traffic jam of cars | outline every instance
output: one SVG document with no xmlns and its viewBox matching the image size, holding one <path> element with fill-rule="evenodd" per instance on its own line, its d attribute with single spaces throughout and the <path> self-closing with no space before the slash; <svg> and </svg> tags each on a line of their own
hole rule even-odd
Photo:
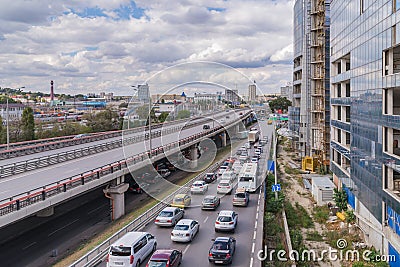
<svg viewBox="0 0 400 267">
<path fill-rule="evenodd" d="M 238 149 L 237 157 L 229 157 L 213 172 L 206 172 L 201 179 L 193 182 L 189 192 L 175 195 L 169 206 L 160 211 L 154 222 L 158 229 L 169 232 L 171 241 L 175 243 L 190 243 L 200 235 L 201 221 L 195 218 L 190 218 L 185 214 L 185 210 L 191 207 L 193 195 L 204 195 L 195 197 L 202 198 L 200 209 L 215 215 L 214 230 L 217 235 L 221 232 L 229 233 L 229 236 L 220 236 L 210 239 L 210 245 L 208 253 L 208 262 L 216 264 L 231 264 L 234 260 L 234 255 L 237 248 L 236 245 L 238 241 L 234 234 L 239 222 L 240 208 L 234 210 L 233 206 L 247 207 L 251 201 L 250 192 L 254 192 L 251 187 L 257 186 L 257 165 L 263 151 L 263 146 L 268 143 L 268 138 L 262 138 L 253 148 L 247 143 Z M 107 258 L 107 267 L 138 266 L 147 261 L 147 267 L 174 267 L 181 264 L 184 254 L 181 250 L 174 248 L 157 249 L 157 236 L 147 232 L 129 232 L 110 246 Z M 225 201 L 230 201 L 233 209 L 221 209 L 220 205 Z M 227 198 L 222 197 L 231 194 L 234 196 Z M 163 166 L 162 170 L 169 170 Z M 215 195 L 209 192 L 216 192 Z M 204 228 L 204 231 L 210 230 Z"/>
</svg>

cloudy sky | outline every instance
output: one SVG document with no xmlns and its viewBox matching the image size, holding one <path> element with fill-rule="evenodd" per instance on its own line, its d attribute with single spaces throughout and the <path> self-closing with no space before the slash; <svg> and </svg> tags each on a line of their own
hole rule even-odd
<svg viewBox="0 0 400 267">
<path fill-rule="evenodd" d="M 171 85 L 198 80 L 226 85 L 227 80 L 233 81 L 229 73 L 238 71 L 244 78 L 239 82 L 233 82 L 242 92 L 248 79 L 255 80 L 260 90 L 265 93 L 278 92 L 280 86 L 285 85 L 291 80 L 292 36 L 292 16 L 293 0 L 140 0 L 133 1 L 124 0 L 0 0 L 0 87 L 15 88 L 25 86 L 25 91 L 49 91 L 50 80 L 54 80 L 56 92 L 73 93 L 104 92 L 113 92 L 118 95 L 129 94 L 131 90 L 130 86 L 147 82 L 151 85 L 152 93 L 161 93 L 166 89 L 156 84 L 162 82 Z M 194 62 L 200 62 L 202 71 Z M 220 68 L 228 70 L 225 74 Z M 158 80 L 154 85 L 151 80 Z M 216 65 L 218 70 L 213 72 Z"/>
</svg>

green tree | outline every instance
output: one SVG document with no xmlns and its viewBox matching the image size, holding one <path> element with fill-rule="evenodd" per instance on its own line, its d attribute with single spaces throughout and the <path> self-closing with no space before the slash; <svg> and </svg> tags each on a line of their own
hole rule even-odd
<svg viewBox="0 0 400 267">
<path fill-rule="evenodd" d="M 119 128 L 120 125 L 118 113 L 110 109 L 106 109 L 106 110 L 100 112 L 96 114 L 91 114 L 85 118 L 88 120 L 87 124 L 91 129 L 91 131 L 96 132 L 115 130 Z"/>
<path fill-rule="evenodd" d="M 162 123 L 163 121 L 164 123 L 167 118 L 169 114 L 168 112 L 163 112 L 159 115 L 158 120 L 158 121 Z"/>
<path fill-rule="evenodd" d="M 5 95 L 0 95 L 0 104 L 5 104 L 7 103 L 7 99 L 8 97 L 8 102 L 9 104 L 14 103 L 15 103 L 17 102 L 13 99 Z"/>
<path fill-rule="evenodd" d="M 347 209 L 347 195 L 345 191 L 343 189 L 339 190 L 336 188 L 335 187 L 333 198 L 337 207 L 338 207 L 340 212 L 342 211 L 346 211 Z"/>
<path fill-rule="evenodd" d="M 279 110 L 279 109 L 283 111 L 287 111 L 289 106 L 293 105 L 292 104 L 291 101 L 289 101 L 286 97 L 282 97 L 280 96 L 275 99 L 270 101 L 269 104 L 269 106 L 272 112 L 276 111 L 274 110 Z"/>
<path fill-rule="evenodd" d="M 180 119 L 189 118 L 190 116 L 190 111 L 188 110 L 181 110 L 179 111 L 178 112 L 176 118 L 176 119 Z"/>
<path fill-rule="evenodd" d="M 23 111 L 21 119 L 22 135 L 22 139 L 27 141 L 28 140 L 32 140 L 34 139 L 35 131 L 35 125 L 34 120 L 33 111 L 31 107 L 28 107 L 23 110 Z"/>
</svg>

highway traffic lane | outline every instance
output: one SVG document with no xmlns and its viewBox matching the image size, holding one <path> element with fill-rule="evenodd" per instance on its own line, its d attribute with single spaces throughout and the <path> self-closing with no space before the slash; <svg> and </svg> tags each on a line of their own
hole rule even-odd
<svg viewBox="0 0 400 267">
<path fill-rule="evenodd" d="M 142 231 L 150 232 L 156 237 L 158 245 L 158 249 L 165 248 L 173 248 L 181 250 L 184 253 L 182 262 L 182 266 L 213 266 L 213 264 L 208 262 L 208 252 L 212 243 L 211 239 L 221 236 L 232 236 L 236 238 L 237 244 L 235 255 L 233 257 L 233 262 L 231 266 L 239 266 L 237 267 L 247 266 L 250 262 L 250 256 L 251 252 L 257 201 L 259 194 L 251 194 L 251 200 L 248 207 L 234 207 L 232 204 L 232 195 L 228 195 L 221 199 L 221 204 L 216 211 L 205 211 L 198 207 L 193 207 L 185 209 L 185 214 L 184 218 L 194 219 L 198 221 L 200 225 L 200 230 L 192 242 L 186 243 L 176 243 L 171 241 L 170 235 L 173 228 L 159 227 L 152 222 L 147 225 Z M 223 232 L 215 233 L 214 228 L 214 224 L 220 210 L 235 210 L 239 215 L 237 228 L 235 233 L 225 233 Z M 194 206 L 200 205 L 204 195 L 194 195 L 192 201 Z M 210 191 L 215 191 L 216 184 L 213 184 Z M 147 257 L 146 262 L 140 265 L 144 267 L 148 260 Z M 106 266 L 105 262 L 98 266 Z"/>
<path fill-rule="evenodd" d="M 90 237 L 88 232 L 99 232 L 104 228 L 101 226 L 109 221 L 109 200 L 103 197 L 97 198 L 86 202 L 84 197 L 80 198 L 85 204 L 52 220 L 45 223 L 5 244 L 0 245 L 1 252 L 0 255 L 0 262 L 2 262 L 2 266 L 44 266 L 43 262 L 54 261 L 50 256 L 53 250 L 56 249 L 61 253 L 62 247 L 69 248 L 70 244 L 61 242 L 61 240 L 74 240 L 78 244 L 84 239 Z M 91 230 L 87 231 L 87 225 L 93 226 Z M 41 259 L 40 263 L 36 262 Z M 100 205 L 103 208 L 99 209 Z"/>
<path fill-rule="evenodd" d="M 3 166 L 11 164 L 25 161 L 30 160 L 37 158 L 44 157 L 74 150 L 96 145 L 102 144 L 106 142 L 121 140 L 121 136 L 116 137 L 95 141 L 66 147 L 35 153 L 29 155 L 25 155 L 12 158 L 8 159 L 2 159 L 0 162 L 0 166 Z M 197 120 L 189 120 L 185 122 L 179 122 L 175 124 L 168 125 L 164 125 L 160 128 L 153 129 L 154 131 L 161 130 L 165 130 L 173 128 L 177 126 L 183 126 L 190 122 L 197 121 L 201 122 L 210 119 L 211 117 L 206 118 L 202 118 Z M 127 138 L 137 136 L 141 136 L 148 132 L 143 130 L 136 133 L 129 134 L 124 134 L 124 138 Z M 215 116 L 220 116 L 224 112 L 220 112 Z"/>
<path fill-rule="evenodd" d="M 100 153 L 54 165 L 36 170 L 1 179 L 0 180 L 0 199 L 4 199 L 16 195 L 53 183 L 65 178 L 72 177 L 99 167 L 121 160 L 125 158 L 123 149 L 121 148 L 102 152 Z M 164 136 L 162 141 L 158 138 L 152 140 L 152 146 L 155 147 L 178 140 L 178 133 L 173 133 Z M 148 141 L 133 144 L 126 146 L 127 153 L 138 153 L 148 147 Z M 181 132 L 180 137 L 185 138 L 203 130 L 201 125 L 191 128 L 185 129 Z"/>
<path fill-rule="evenodd" d="M 7 240 L 8 244 L 16 244 L 13 247 L 5 245 L 1 247 L 0 261 L 2 256 L 13 259 L 13 264 L 8 266 L 49 266 L 64 255 L 68 251 L 76 249 L 80 245 L 83 238 L 88 239 L 104 230 L 110 222 L 109 203 L 109 199 L 105 198 L 102 189 L 97 189 L 78 198 L 55 207 L 55 216 L 42 218 L 34 217 L 30 217 L 13 225 L 3 228 L 0 237 Z M 151 197 L 146 194 L 137 194 L 125 192 L 125 206 L 126 212 L 131 212 Z M 172 182 L 182 179 L 187 174 L 178 170 L 167 178 Z M 58 251 L 59 256 L 56 258 L 48 257 L 55 247 Z M 27 229 L 27 232 L 21 237 L 15 236 L 22 229 Z M 12 234 L 14 238 L 9 240 L 5 232 Z M 20 259 L 19 254 L 20 256 L 24 247 L 24 258 Z M 51 236 L 57 236 L 56 241 L 50 239 Z M 90 220 L 83 218 L 90 215 Z M 38 225 L 32 229 L 32 224 Z M 20 264 L 19 260 L 23 261 Z"/>
</svg>

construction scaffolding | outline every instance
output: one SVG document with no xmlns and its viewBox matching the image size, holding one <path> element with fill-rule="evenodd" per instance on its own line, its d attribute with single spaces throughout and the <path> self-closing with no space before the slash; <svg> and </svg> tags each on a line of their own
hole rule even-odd
<svg viewBox="0 0 400 267">
<path fill-rule="evenodd" d="M 329 35 L 329 28 L 327 24 L 327 14 L 330 1 L 322 0 L 311 0 L 311 5 L 309 10 L 308 25 L 310 32 L 308 40 L 307 52 L 309 60 L 309 64 L 307 64 L 307 69 L 310 94 L 309 93 L 310 101 L 309 118 L 310 124 L 307 130 L 309 135 L 308 142 L 310 148 L 308 157 L 303 157 L 303 168 L 306 166 L 313 166 L 311 171 L 322 168 L 327 171 L 329 163 L 329 149 L 330 131 L 329 118 L 330 114 L 329 95 Z M 311 160 L 317 162 L 310 165 L 305 163 Z"/>
</svg>

